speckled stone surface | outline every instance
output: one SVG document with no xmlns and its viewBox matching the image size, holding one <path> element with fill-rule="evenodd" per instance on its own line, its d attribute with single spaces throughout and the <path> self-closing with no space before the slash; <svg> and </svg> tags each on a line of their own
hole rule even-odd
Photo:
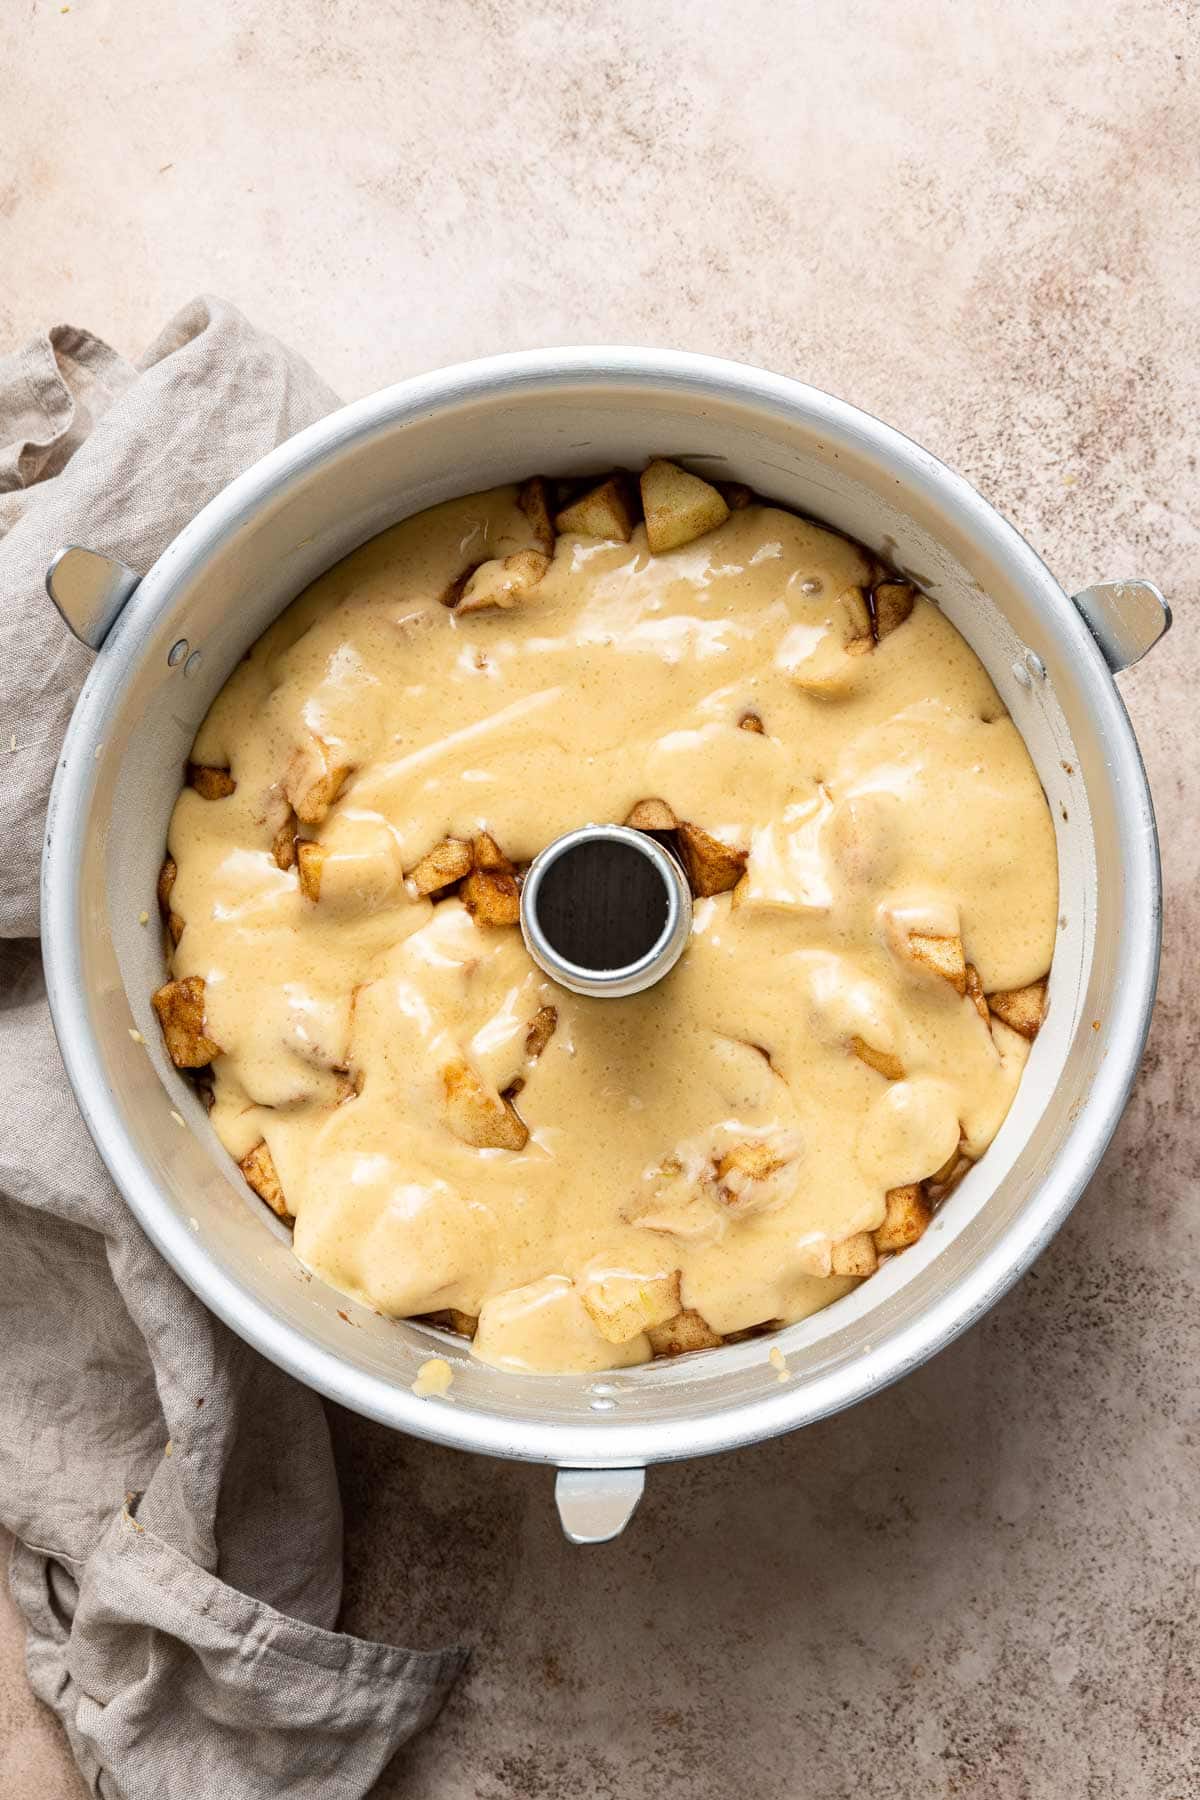
<svg viewBox="0 0 1200 1800">
<path fill-rule="evenodd" d="M 718 1460 L 654 1472 L 634 1527 L 614 1547 L 575 1552 L 560 1541 L 546 1472 L 474 1461 L 338 1418 L 347 1512 L 347 1626 L 426 1645 L 461 1632 L 478 1646 L 470 1673 L 436 1728 L 384 1777 L 380 1794 L 430 1800 L 713 1800 L 737 1792 L 763 1799 L 1188 1800 L 1200 1793 L 1200 1507 L 1196 1028 L 1198 443 L 1200 332 L 1200 11 L 1191 0 L 1010 0 L 730 0 L 636 8 L 615 0 L 267 3 L 15 0 L 0 12 L 0 345 L 59 319 L 87 325 L 134 353 L 193 291 L 212 287 L 299 346 L 349 398 L 416 370 L 500 348 L 604 340 L 697 347 L 793 372 L 886 417 L 961 469 L 1023 529 L 1069 588 L 1127 572 L 1156 577 L 1176 603 L 1173 637 L 1122 685 L 1148 761 L 1163 830 L 1169 910 L 1162 996 L 1141 1083 L 1099 1178 L 1035 1271 L 968 1337 L 899 1387 L 803 1435 Z M 17 1625 L 0 1602 L 0 1794 L 22 1800 L 80 1792 L 56 1727 L 24 1689 Z"/>
</svg>

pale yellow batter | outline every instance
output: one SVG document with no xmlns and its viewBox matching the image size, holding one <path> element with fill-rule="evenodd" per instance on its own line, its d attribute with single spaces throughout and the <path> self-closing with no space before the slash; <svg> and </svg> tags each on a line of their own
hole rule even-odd
<svg viewBox="0 0 1200 1800">
<path fill-rule="evenodd" d="M 217 798 L 186 786 L 170 823 L 175 977 L 201 977 L 203 1037 L 213 1051 L 214 1129 L 238 1160 L 265 1146 L 300 1261 L 337 1288 L 397 1317 L 452 1309 L 479 1320 L 474 1352 L 489 1361 L 533 1369 L 595 1369 L 647 1360 L 663 1323 L 684 1308 L 708 1324 L 698 1341 L 812 1313 L 854 1285 L 839 1244 L 871 1244 L 889 1194 L 983 1152 L 1007 1112 L 1029 1048 L 978 997 L 1038 982 L 1050 966 L 1057 909 L 1055 844 L 1047 806 L 1025 747 L 973 652 L 927 599 L 877 644 L 854 639 L 862 591 L 879 572 L 853 544 L 775 508 L 752 504 L 683 548 L 652 557 L 641 524 L 627 543 L 560 535 L 547 574 L 504 607 L 451 611 L 440 599 L 469 565 L 534 544 L 530 524 L 510 487 L 438 507 L 378 537 L 314 584 L 260 640 L 217 698 L 192 751 L 196 765 L 230 772 Z M 415 898 L 403 879 L 441 840 L 487 832 L 518 866 L 558 835 L 589 821 L 620 821 L 646 796 L 750 855 L 737 891 L 697 900 L 692 942 L 665 981 L 632 999 L 586 1000 L 554 987 L 529 960 L 517 926 L 477 924 L 458 898 Z M 493 1111 L 507 1092 L 529 1135 L 522 1149 L 467 1143 L 449 1105 L 446 1070 L 465 1067 Z M 271 847 L 292 832 L 325 848 L 316 902 Z M 960 938 L 976 998 L 932 970 L 913 949 Z M 548 1005 L 558 1018 L 537 1058 L 527 1052 L 529 1022 Z"/>
</svg>

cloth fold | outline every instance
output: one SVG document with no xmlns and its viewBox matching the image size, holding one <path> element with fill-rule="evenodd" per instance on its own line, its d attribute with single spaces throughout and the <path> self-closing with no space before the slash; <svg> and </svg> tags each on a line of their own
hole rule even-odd
<svg viewBox="0 0 1200 1800">
<path fill-rule="evenodd" d="M 0 1137 L 0 1370 L 0 1521 L 16 1535 L 11 1588 L 28 1622 L 28 1669 L 35 1691 L 62 1719 L 84 1778 L 104 1800 L 212 1800 L 363 1795 L 399 1745 L 434 1717 L 466 1656 L 460 1649 L 419 1653 L 358 1641 L 335 1631 L 341 1593 L 342 1513 L 321 1401 L 258 1356 L 211 1316 L 150 1246 L 107 1176 L 74 1103 L 51 1031 L 37 938 L 39 850 L 57 749 L 92 657 L 63 626 L 44 591 L 44 568 L 59 545 L 78 540 L 144 571 L 195 512 L 244 467 L 338 403 L 305 363 L 221 301 L 205 298 L 185 307 L 136 366 L 85 332 L 61 326 L 0 361 L 0 1053 L 6 1126 Z"/>
</svg>

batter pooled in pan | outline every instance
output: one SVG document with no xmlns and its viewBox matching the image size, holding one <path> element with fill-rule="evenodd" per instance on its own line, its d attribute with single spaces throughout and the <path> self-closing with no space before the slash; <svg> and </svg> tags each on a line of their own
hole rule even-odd
<svg viewBox="0 0 1200 1800">
<path fill-rule="evenodd" d="M 443 504 L 384 533 L 321 577 L 264 635 L 218 695 L 196 739 L 160 885 L 174 977 L 154 998 L 175 1063 L 208 1071 L 213 1125 L 257 1194 L 293 1228 L 295 1255 L 318 1276 L 390 1316 L 431 1316 L 469 1335 L 485 1361 L 534 1370 L 598 1370 L 700 1347 L 823 1308 L 922 1233 L 936 1204 L 988 1146 L 1007 1112 L 1040 1019 L 1058 912 L 1055 843 L 1048 808 L 1026 748 L 976 656 L 936 607 L 842 535 L 662 462 L 590 487 L 536 480 Z M 695 893 L 693 934 L 676 969 L 653 988 L 621 1000 L 583 998 L 555 987 L 528 958 L 517 922 L 522 871 L 545 844 L 582 824 L 609 819 L 667 833 Z"/>
</svg>

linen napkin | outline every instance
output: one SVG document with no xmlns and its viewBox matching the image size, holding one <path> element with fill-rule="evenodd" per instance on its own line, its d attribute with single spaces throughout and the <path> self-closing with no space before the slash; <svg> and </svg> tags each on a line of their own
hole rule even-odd
<svg viewBox="0 0 1200 1800">
<path fill-rule="evenodd" d="M 46 564 L 59 546 L 77 540 L 144 571 L 193 514 L 236 474 L 338 401 L 302 360 L 221 301 L 204 297 L 182 309 L 136 367 L 84 331 L 60 326 L 0 360 L 0 1305 L 0 1521 L 16 1535 L 11 1588 L 28 1622 L 28 1670 L 34 1690 L 59 1715 L 91 1792 L 108 1800 L 343 1799 L 364 1795 L 397 1747 L 434 1717 L 466 1656 L 460 1649 L 418 1654 L 338 1634 L 343 1526 L 328 1431 L 320 1399 L 259 1357 L 211 1316 L 150 1246 L 110 1181 L 74 1104 L 51 1030 L 38 945 L 38 870 L 46 804 L 59 744 L 92 656 L 65 630 L 43 588 Z"/>
</svg>

